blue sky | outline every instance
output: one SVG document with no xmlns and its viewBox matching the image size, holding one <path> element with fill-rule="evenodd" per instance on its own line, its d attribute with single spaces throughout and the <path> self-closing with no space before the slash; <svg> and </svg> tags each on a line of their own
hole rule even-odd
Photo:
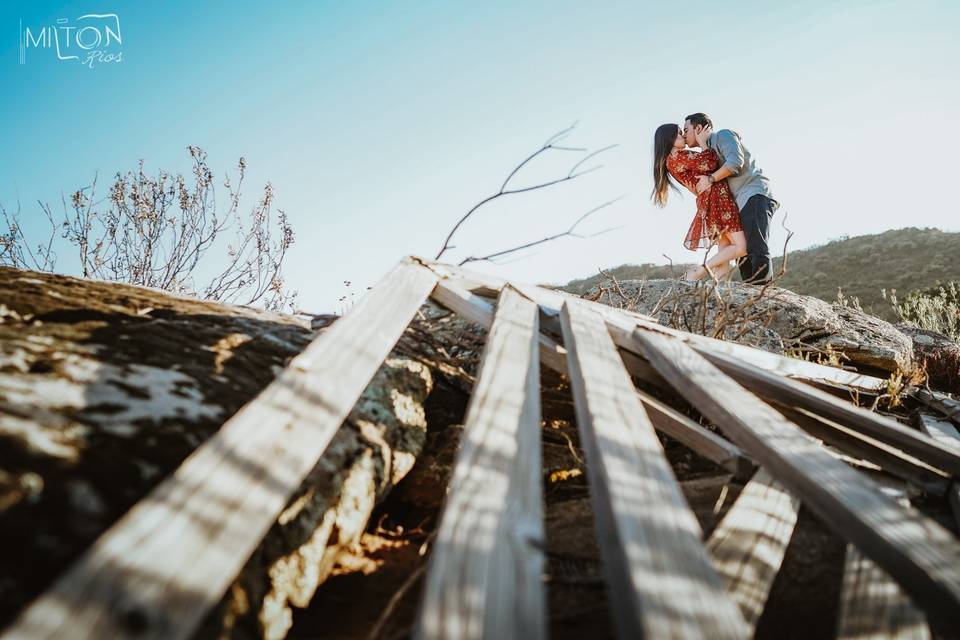
<svg viewBox="0 0 960 640">
<path fill-rule="evenodd" d="M 690 260 L 695 256 L 680 245 L 694 209 L 692 196 L 674 197 L 663 211 L 649 203 L 652 132 L 694 111 L 707 111 L 718 126 L 736 129 L 768 175 L 782 204 L 773 242 L 784 242 L 779 219 L 787 211 L 793 248 L 904 226 L 930 226 L 959 231 L 953 139 L 960 128 L 960 86 L 954 66 L 960 58 L 960 3 L 943 1 L 767 3 L 539 2 L 137 2 L 85 0 L 74 2 L 4 2 L 0 7 L 0 124 L 0 202 L 12 209 L 19 197 L 30 229 L 43 230 L 37 199 L 54 203 L 101 173 L 101 182 L 144 159 L 147 170 L 190 171 L 187 144 L 201 146 L 218 175 L 233 168 L 241 155 L 249 165 L 244 207 L 252 206 L 266 180 L 273 182 L 277 206 L 287 212 L 297 235 L 286 268 L 287 281 L 301 293 L 301 308 L 315 313 L 340 310 L 339 297 L 373 283 L 404 254 L 435 255 L 453 222 L 473 204 L 497 190 L 507 173 L 553 133 L 579 121 L 568 143 L 591 148 L 620 144 L 603 156 L 605 169 L 547 190 L 503 199 L 480 211 L 459 233 L 451 260 L 512 246 L 563 230 L 584 211 L 622 194 L 625 198 L 589 220 L 584 232 L 622 225 L 621 229 L 586 240 L 564 239 L 503 265 L 480 264 L 474 267 L 525 281 L 562 282 L 617 264 Z M 124 62 L 90 68 L 58 60 L 50 51 L 28 51 L 27 64 L 18 65 L 18 25 L 38 27 L 88 13 L 118 13 L 121 22 Z M 556 153 L 518 176 L 517 186 L 565 173 L 574 156 Z"/>
</svg>

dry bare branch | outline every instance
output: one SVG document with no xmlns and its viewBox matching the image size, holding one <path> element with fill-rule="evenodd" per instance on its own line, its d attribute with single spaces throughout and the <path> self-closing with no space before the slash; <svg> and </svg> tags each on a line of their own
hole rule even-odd
<svg viewBox="0 0 960 640">
<path fill-rule="evenodd" d="M 10 212 L 0 204 L 0 216 L 3 227 L 0 231 L 0 265 L 11 266 L 20 269 L 27 269 L 39 271 L 51 271 L 56 267 L 57 256 L 53 249 L 53 243 L 58 231 L 58 225 L 54 221 L 49 209 L 41 204 L 41 208 L 50 225 L 50 232 L 46 244 L 39 243 L 33 248 L 23 228 L 21 220 L 21 205 L 18 198 L 16 211 Z"/>
<path fill-rule="evenodd" d="M 611 232 L 623 227 L 609 228 L 592 234 L 584 235 L 576 233 L 576 228 L 591 215 L 621 200 L 624 196 L 620 196 L 588 211 L 582 215 L 565 231 L 547 237 L 483 256 L 469 256 L 460 262 L 460 266 L 471 262 L 490 261 L 500 257 L 565 237 L 588 238 Z"/>
<path fill-rule="evenodd" d="M 575 163 L 563 177 L 529 186 L 518 188 L 509 188 L 511 181 L 521 170 L 536 158 L 549 151 L 587 152 L 587 148 L 569 147 L 556 144 L 568 136 L 578 123 L 574 122 L 571 126 L 553 135 L 537 150 L 528 156 L 513 169 L 508 175 L 497 192 L 485 198 L 476 204 L 462 216 L 448 233 L 441 248 L 434 259 L 438 260 L 449 250 L 455 248 L 451 243 L 453 236 L 466 220 L 484 205 L 504 196 L 538 190 L 569 181 L 602 168 L 601 164 L 582 171 L 577 171 L 584 163 L 601 153 L 617 146 L 611 145 L 589 153 Z M 552 238 L 542 240 L 529 245 L 540 244 L 572 233 L 564 233 Z M 460 263 L 489 259 L 498 255 L 492 253 L 489 257 L 468 259 Z M 516 247 L 518 248 L 498 253 L 506 254 L 526 247 Z"/>
</svg>

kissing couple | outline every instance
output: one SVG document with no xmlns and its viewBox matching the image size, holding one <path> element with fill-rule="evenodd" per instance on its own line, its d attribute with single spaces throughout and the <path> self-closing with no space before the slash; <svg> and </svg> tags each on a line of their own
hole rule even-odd
<svg viewBox="0 0 960 640">
<path fill-rule="evenodd" d="M 690 250 L 718 248 L 717 252 L 702 265 L 689 269 L 684 276 L 684 280 L 698 280 L 709 274 L 720 280 L 732 271 L 731 261 L 738 261 L 741 278 L 744 283 L 763 284 L 770 281 L 772 269 L 769 241 L 770 222 L 779 204 L 773 197 L 768 180 L 762 172 L 736 132 L 726 129 L 714 131 L 711 119 L 705 113 L 695 113 L 686 117 L 682 127 L 676 124 L 664 124 L 657 128 L 654 138 L 654 185 L 652 199 L 660 207 L 665 206 L 669 189 L 679 192 L 674 180 L 696 195 L 697 211 L 684 240 L 684 246 Z"/>
</svg>

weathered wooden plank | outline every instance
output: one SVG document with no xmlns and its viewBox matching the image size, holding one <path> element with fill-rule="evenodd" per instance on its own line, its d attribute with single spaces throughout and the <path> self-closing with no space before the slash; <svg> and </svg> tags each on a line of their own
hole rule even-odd
<svg viewBox="0 0 960 640">
<path fill-rule="evenodd" d="M 885 640 L 894 638 L 904 640 L 928 640 L 931 636 L 924 614 L 913 605 L 910 599 L 890 576 L 858 551 L 854 545 L 847 545 L 837 640 Z"/>
<path fill-rule="evenodd" d="M 704 351 L 701 355 L 735 380 L 757 394 L 781 404 L 792 404 L 861 432 L 877 440 L 889 444 L 926 463 L 954 474 L 960 474 L 960 452 L 939 442 L 892 419 L 856 406 L 821 390 L 788 378 L 762 370 L 724 354 Z"/>
<path fill-rule="evenodd" d="M 925 433 L 946 446 L 955 450 L 960 451 L 960 433 L 951 421 L 922 413 L 916 413 L 915 420 L 918 427 Z"/>
<path fill-rule="evenodd" d="M 717 464 L 724 467 L 739 477 L 746 477 L 755 469 L 755 465 L 743 453 L 737 446 L 702 426 L 678 411 L 641 391 L 636 391 L 655 429 L 673 438 Z"/>
<path fill-rule="evenodd" d="M 310 344 L 263 392 L 225 423 L 220 431 L 185 460 L 181 467 L 119 520 L 52 587 L 29 606 L 2 637 L 11 639 L 64 638 L 159 639 L 188 638 L 203 616 L 217 602 L 316 461 L 436 282 L 435 274 L 405 259 L 352 311 Z"/>
<path fill-rule="evenodd" d="M 747 636 L 747 628 L 735 604 L 726 594 L 700 540 L 701 533 L 664 456 L 663 451 L 600 315 L 574 301 L 564 304 L 561 319 L 580 437 L 586 458 L 598 540 L 618 635 L 623 638 L 730 638 Z"/>
<path fill-rule="evenodd" d="M 674 387 L 746 452 L 816 513 L 824 523 L 890 573 L 932 617 L 950 622 L 960 605 L 960 543 L 940 525 L 912 510 L 905 509 L 881 493 L 876 485 L 855 470 L 830 456 L 820 444 L 679 340 L 651 331 L 638 331 L 636 337 L 647 358 Z"/>
<path fill-rule="evenodd" d="M 433 300 L 468 320 L 488 329 L 492 326 L 494 315 L 494 308 L 486 299 L 458 286 L 448 279 L 439 281 L 431 296 Z M 547 366 L 557 371 L 566 372 L 566 351 L 549 337 L 540 334 L 538 338 L 540 358 Z"/>
<path fill-rule="evenodd" d="M 519 639 L 545 637 L 545 612 L 542 577 L 544 568 L 540 438 L 540 410 L 537 305 L 508 286 L 503 287 L 487 340 L 477 382 L 467 412 L 461 446 L 432 554 L 415 634 L 419 638 L 466 638 Z"/>
<path fill-rule="evenodd" d="M 909 390 L 909 394 L 925 405 L 937 411 L 943 416 L 957 424 L 960 424 L 960 400 L 955 399 L 944 393 L 921 388 L 914 387 Z"/>
<path fill-rule="evenodd" d="M 781 565 L 796 524 L 800 502 L 761 468 L 742 491 L 734 504 L 712 534 L 707 545 L 714 564 L 728 591 L 736 600 L 752 634 L 762 613 L 772 585 Z"/>
<path fill-rule="evenodd" d="M 754 469 L 754 465 L 737 446 L 700 425 L 677 411 L 638 390 L 637 395 L 642 401 L 655 428 L 679 441 L 696 452 L 740 477 L 747 475 Z M 493 317 L 493 306 L 483 298 L 458 286 L 449 280 L 440 280 L 432 295 L 435 301 L 465 318 L 486 328 L 490 327 Z M 550 368 L 564 374 L 568 372 L 566 350 L 550 338 L 541 334 L 539 340 L 541 361 Z"/>
<path fill-rule="evenodd" d="M 949 484 L 949 478 L 942 472 L 890 446 L 810 412 L 774 404 L 773 406 L 789 420 L 810 434 L 828 444 L 852 456 L 879 466 L 887 472 L 935 495 L 945 495 Z"/>
<path fill-rule="evenodd" d="M 960 450 L 960 434 L 952 422 L 922 413 L 918 413 L 915 418 L 920 429 L 946 446 Z M 960 480 L 954 479 L 947 490 L 948 503 L 956 521 L 960 527 Z"/>
<path fill-rule="evenodd" d="M 603 316 L 615 342 L 622 348 L 630 348 L 628 337 L 636 327 L 654 328 L 687 341 L 697 351 L 710 351 L 728 354 L 751 365 L 777 374 L 815 382 L 847 387 L 870 393 L 885 392 L 888 382 L 883 379 L 778 355 L 745 345 L 687 333 L 657 324 L 655 320 L 644 315 L 591 302 L 590 307 Z M 429 263 L 430 267 L 441 277 L 455 279 L 461 288 L 479 292 L 488 292 L 499 289 L 506 281 L 492 276 L 445 264 Z M 530 285 L 514 284 L 519 290 L 540 304 L 542 311 L 549 316 L 558 318 L 563 303 L 568 299 L 581 300 L 571 294 Z M 541 321 L 541 326 L 554 332 L 559 330 L 548 322 Z"/>
<path fill-rule="evenodd" d="M 621 348 L 619 352 L 626 368 L 631 375 L 662 390 L 672 391 L 670 386 L 648 362 L 631 351 Z"/>
<path fill-rule="evenodd" d="M 884 640 L 891 638 L 906 640 L 926 640 L 931 637 L 929 628 L 922 612 L 914 606 L 910 599 L 890 576 L 858 551 L 854 545 L 847 544 L 837 634 L 837 640 Z M 909 505 L 905 489 L 886 479 L 881 485 L 881 490 L 903 506 Z"/>
</svg>

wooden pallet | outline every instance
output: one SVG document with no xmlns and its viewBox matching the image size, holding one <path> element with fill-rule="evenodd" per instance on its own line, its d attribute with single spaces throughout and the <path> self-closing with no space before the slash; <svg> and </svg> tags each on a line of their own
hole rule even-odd
<svg viewBox="0 0 960 640">
<path fill-rule="evenodd" d="M 426 297 L 489 329 L 478 380 L 468 409 L 464 435 L 431 557 L 415 630 L 418 638 L 541 638 L 546 636 L 540 448 L 539 365 L 570 376 L 604 570 L 618 637 L 750 638 L 778 571 L 802 502 L 849 545 L 840 636 L 870 637 L 872 620 L 893 620 L 912 633 L 925 633 L 927 619 L 948 630 L 960 626 L 960 543 L 955 536 L 840 458 L 866 460 L 900 483 L 951 496 L 960 467 L 960 448 L 948 437 L 913 429 L 823 392 L 825 386 L 879 394 L 887 381 L 662 327 L 652 319 L 535 286 L 507 282 L 451 266 L 406 257 L 352 311 L 314 341 L 277 378 L 112 527 L 5 631 L 1 638 L 189 638 L 223 594 L 326 446 Z M 706 542 L 672 474 L 654 430 L 665 434 L 750 481 L 728 514 Z M 634 386 L 633 377 L 682 396 L 723 433 L 724 438 Z M 875 613 L 893 607 L 909 613 L 894 619 Z"/>
</svg>

